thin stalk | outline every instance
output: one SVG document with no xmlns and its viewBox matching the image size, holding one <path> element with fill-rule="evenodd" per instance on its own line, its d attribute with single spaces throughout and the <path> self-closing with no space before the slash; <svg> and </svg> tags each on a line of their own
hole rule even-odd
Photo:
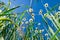
<svg viewBox="0 0 60 40">
<path fill-rule="evenodd" d="M 42 14 L 41 15 L 42 17 L 47 26 L 50 27 L 49 25 Z M 51 35 L 47 29 L 45 28 L 47 27 L 44 27 L 45 29 L 48 33 L 51 38 Z"/>
</svg>

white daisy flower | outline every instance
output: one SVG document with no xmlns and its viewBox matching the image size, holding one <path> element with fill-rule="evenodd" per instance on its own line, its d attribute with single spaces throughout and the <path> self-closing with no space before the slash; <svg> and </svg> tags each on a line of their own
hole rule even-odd
<svg viewBox="0 0 60 40">
<path fill-rule="evenodd" d="M 26 21 L 25 24 L 28 24 L 28 21 Z"/>
<path fill-rule="evenodd" d="M 32 22 L 33 21 L 32 17 L 30 20 L 29 18 L 29 22 Z"/>
<path fill-rule="evenodd" d="M 22 20 L 25 21 L 26 21 L 26 20 L 25 16 Z"/>
<path fill-rule="evenodd" d="M 28 12 L 29 12 L 29 10 L 25 10 Z"/>
<path fill-rule="evenodd" d="M 35 33 L 38 33 L 38 30 L 35 30 Z"/>
<path fill-rule="evenodd" d="M 36 18 L 34 17 L 35 15 L 33 12 L 32 15 L 31 15 L 33 19 Z"/>
<path fill-rule="evenodd" d="M 29 8 L 29 12 L 32 13 L 33 11 L 33 9 L 31 8 Z"/>
<path fill-rule="evenodd" d="M 42 13 L 42 9 L 40 9 L 39 14 L 40 16 Z"/>
<path fill-rule="evenodd" d="M 46 33 L 45 36 L 48 36 L 48 33 Z"/>
<path fill-rule="evenodd" d="M 42 30 L 38 31 L 41 33 L 42 33 Z"/>
<path fill-rule="evenodd" d="M 44 6 L 47 7 L 48 7 L 48 3 L 45 3 Z"/>
</svg>

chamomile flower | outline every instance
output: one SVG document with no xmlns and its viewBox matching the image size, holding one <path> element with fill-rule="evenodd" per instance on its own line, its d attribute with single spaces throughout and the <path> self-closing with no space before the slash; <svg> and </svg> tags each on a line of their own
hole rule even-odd
<svg viewBox="0 0 60 40">
<path fill-rule="evenodd" d="M 41 33 L 42 33 L 42 30 L 38 31 Z"/>
<path fill-rule="evenodd" d="M 48 36 L 48 33 L 46 33 L 45 36 Z"/>
<path fill-rule="evenodd" d="M 33 12 L 32 15 L 31 15 L 33 19 L 36 18 L 34 17 L 35 15 Z"/>
<path fill-rule="evenodd" d="M 29 12 L 32 13 L 33 11 L 33 9 L 31 8 L 29 8 Z"/>
<path fill-rule="evenodd" d="M 28 21 L 26 21 L 25 24 L 28 24 Z"/>
<path fill-rule="evenodd" d="M 35 33 L 38 33 L 38 30 L 35 30 Z"/>
<path fill-rule="evenodd" d="M 26 21 L 26 20 L 25 16 L 22 20 L 25 21 Z"/>
<path fill-rule="evenodd" d="M 48 3 L 45 3 L 44 6 L 47 7 L 48 7 Z"/>
<path fill-rule="evenodd" d="M 42 13 L 42 9 L 40 9 L 39 14 L 40 16 Z"/>
<path fill-rule="evenodd" d="M 32 16 L 35 16 L 34 12 L 33 14 L 32 12 Z"/>
<path fill-rule="evenodd" d="M 32 22 L 33 21 L 32 17 L 30 20 L 29 18 L 29 22 Z"/>
</svg>

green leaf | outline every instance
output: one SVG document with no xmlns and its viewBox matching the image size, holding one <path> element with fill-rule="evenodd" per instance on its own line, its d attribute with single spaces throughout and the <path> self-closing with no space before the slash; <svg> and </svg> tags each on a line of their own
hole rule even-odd
<svg viewBox="0 0 60 40">
<path fill-rule="evenodd" d="M 54 35 L 54 36 L 51 37 L 52 40 L 54 40 L 55 39 L 57 34 L 59 33 L 60 29 L 56 31 Z"/>
<path fill-rule="evenodd" d="M 10 9 L 7 11 L 1 12 L 4 14 L 6 14 L 16 9 L 17 8 L 21 7 L 20 6 L 16 6 L 18 7 L 15 7 L 11 9 Z"/>
</svg>

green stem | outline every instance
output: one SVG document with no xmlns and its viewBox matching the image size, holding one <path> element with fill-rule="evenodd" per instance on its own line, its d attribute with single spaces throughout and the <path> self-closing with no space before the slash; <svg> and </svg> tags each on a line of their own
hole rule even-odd
<svg viewBox="0 0 60 40">
<path fill-rule="evenodd" d="M 13 22 L 15 21 L 10 20 L 12 19 L 6 18 L 0 18 L 0 20 L 5 21 L 9 21 L 13 24 L 16 26 L 14 27 L 20 27 L 18 25 Z"/>
</svg>

